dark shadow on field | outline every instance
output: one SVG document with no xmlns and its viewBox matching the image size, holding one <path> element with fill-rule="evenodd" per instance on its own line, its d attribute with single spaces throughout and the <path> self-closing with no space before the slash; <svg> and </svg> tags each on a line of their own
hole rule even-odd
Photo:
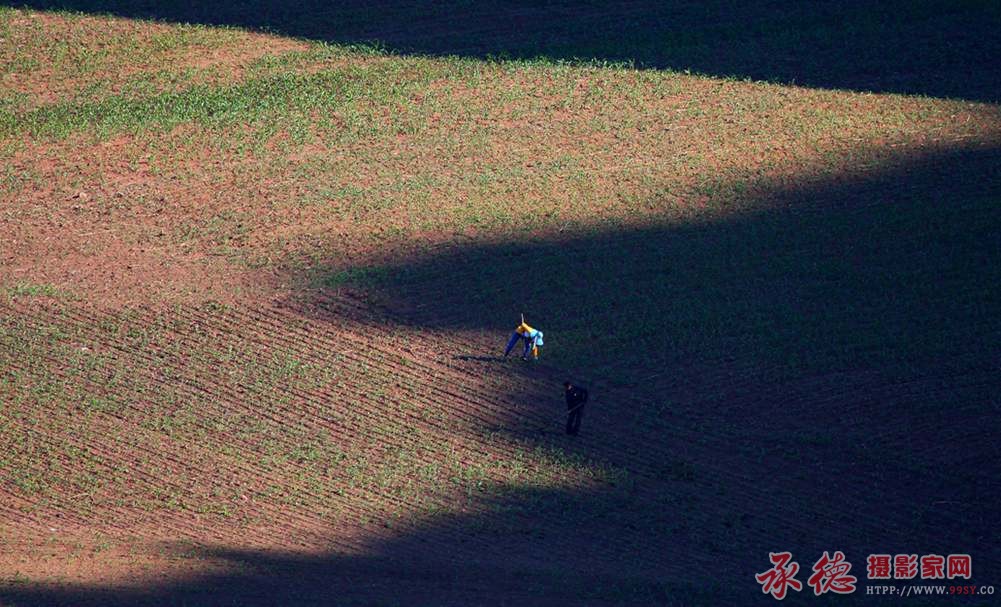
<svg viewBox="0 0 1001 607">
<path fill-rule="evenodd" d="M 868 523 L 846 528 L 840 538 L 827 522 L 791 511 L 797 521 L 784 521 L 741 517 L 717 521 L 714 529 L 694 529 L 689 522 L 672 519 L 678 514 L 671 499 L 658 504 L 616 490 L 607 493 L 519 489 L 485 502 L 485 511 L 476 515 L 445 515 L 387 541 L 373 543 L 367 555 L 331 554 L 316 556 L 217 548 L 165 547 L 166 551 L 233 565 L 234 572 L 157 583 L 141 588 L 64 585 L 0 585 L 0 603 L 13 607 L 260 606 L 284 605 L 391 606 L 597 606 L 616 605 L 657 606 L 773 605 L 775 600 L 762 594 L 752 575 L 768 568 L 768 550 L 791 550 L 802 568 L 797 578 L 804 583 L 804 592 L 788 597 L 818 604 L 885 604 L 885 600 L 865 595 L 865 581 L 852 599 L 815 597 L 806 583 L 813 562 L 824 550 L 845 549 L 855 575 L 864 580 L 864 554 L 896 550 L 948 554 L 969 539 L 947 535 L 952 525 L 907 537 L 906 542 L 883 531 L 873 535 Z M 988 582 L 997 571 L 996 552 L 983 537 L 983 549 L 973 549 L 976 581 Z M 753 537 L 753 554 L 726 544 L 727 537 Z M 966 596 L 963 605 L 989 604 Z M 907 604 L 933 605 L 916 598 Z"/>
<path fill-rule="evenodd" d="M 814 87 L 865 90 L 996 101 L 1001 98 L 1001 4 L 979 0 L 805 1 L 783 2 L 768 0 L 739 3 L 724 1 L 605 1 L 489 2 L 481 0 L 454 2 L 418 3 L 395 0 L 377 2 L 308 0 L 292 3 L 275 0 L 255 0 L 202 3 L 173 0 L 6 0 L 0 4 L 112 14 L 124 17 L 261 29 L 281 34 L 342 44 L 373 43 L 395 52 L 415 54 L 631 62 L 640 67 L 692 71 L 712 75 L 792 83 Z"/>
<path fill-rule="evenodd" d="M 728 218 L 609 230 L 564 231 L 549 239 L 451 247 L 362 272 L 356 287 L 365 289 L 406 322 L 431 329 L 489 331 L 496 335 L 493 350 L 467 356 L 468 361 L 500 355 L 520 312 L 547 335 L 542 360 L 564 369 L 588 368 L 610 379 L 619 374 L 627 385 L 663 375 L 664 370 L 699 362 L 754 360 L 759 365 L 802 372 L 835 373 L 877 369 L 913 375 L 915 371 L 997 365 L 1001 309 L 1001 151 L 994 146 L 927 154 L 919 158 L 884 158 L 880 166 L 849 176 L 818 177 L 798 185 L 741 184 L 739 192 L 722 182 L 708 204 L 735 204 L 754 210 L 733 212 Z"/>
<path fill-rule="evenodd" d="M 556 395 L 566 374 L 590 382 L 592 396 L 579 439 L 546 436 L 553 445 L 626 470 L 636 479 L 635 509 L 601 531 L 610 537 L 630 527 L 657 531 L 660 551 L 679 550 L 703 569 L 705 577 L 750 594 L 747 575 L 755 555 L 789 546 L 804 559 L 829 547 L 852 555 L 859 569 L 868 553 L 976 552 L 984 579 L 1001 576 L 1001 549 L 988 539 L 1001 512 L 1001 470 L 995 445 L 1001 423 L 1001 146 L 983 146 L 872 160 L 869 169 L 781 186 L 757 185 L 734 191 L 720 183 L 718 205 L 730 200 L 750 209 L 717 221 L 562 234 L 551 240 L 458 246 L 358 275 L 378 278 L 363 287 L 413 326 L 464 335 L 494 334 L 482 347 L 500 352 L 521 311 L 546 334 L 543 367 L 524 369 L 525 380 L 547 381 Z M 508 431 L 517 440 L 542 442 L 536 421 L 510 416 Z M 539 395 L 540 406 L 554 412 L 553 431 L 559 431 L 559 398 Z M 658 561 L 653 550 L 628 562 Z M 659 564 L 684 576 L 671 557 Z"/>
</svg>

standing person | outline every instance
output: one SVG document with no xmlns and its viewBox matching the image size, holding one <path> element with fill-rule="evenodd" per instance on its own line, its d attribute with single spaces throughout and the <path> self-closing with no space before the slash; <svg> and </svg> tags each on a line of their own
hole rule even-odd
<svg viewBox="0 0 1001 607">
<path fill-rule="evenodd" d="M 568 380 L 564 384 L 568 416 L 566 428 L 566 433 L 570 435 L 577 435 L 579 430 L 584 406 L 588 398 L 588 391 L 584 388 L 572 385 Z"/>
<path fill-rule="evenodd" d="M 526 324 L 522 313 L 520 325 L 516 328 L 508 342 L 503 356 L 507 357 L 519 339 L 523 340 L 524 346 L 522 360 L 527 360 L 530 352 L 536 360 L 540 354 L 538 348 L 544 346 L 543 337 L 543 333 Z"/>
</svg>

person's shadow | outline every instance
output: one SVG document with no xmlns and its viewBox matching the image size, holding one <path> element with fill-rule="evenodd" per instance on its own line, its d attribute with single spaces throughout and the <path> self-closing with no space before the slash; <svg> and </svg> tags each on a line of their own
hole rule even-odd
<svg viewBox="0 0 1001 607">
<path fill-rule="evenodd" d="M 453 357 L 454 360 L 486 362 L 502 362 L 506 360 L 505 356 L 497 355 L 493 356 L 473 355 L 457 355 Z"/>
</svg>

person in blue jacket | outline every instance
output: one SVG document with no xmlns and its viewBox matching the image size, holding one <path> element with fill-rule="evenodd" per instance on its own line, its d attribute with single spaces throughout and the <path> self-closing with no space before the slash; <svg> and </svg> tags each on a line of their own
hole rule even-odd
<svg viewBox="0 0 1001 607">
<path fill-rule="evenodd" d="M 531 353 L 534 359 L 538 359 L 539 353 L 539 348 L 544 345 L 542 332 L 526 324 L 523 313 L 521 316 L 521 323 L 516 327 L 507 344 L 504 355 L 506 358 L 510 353 L 520 338 L 524 344 L 522 360 L 528 360 L 528 355 Z"/>
</svg>

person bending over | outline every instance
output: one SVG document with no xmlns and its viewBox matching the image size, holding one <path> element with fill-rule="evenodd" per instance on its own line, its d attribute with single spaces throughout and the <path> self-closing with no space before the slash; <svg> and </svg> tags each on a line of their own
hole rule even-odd
<svg viewBox="0 0 1001 607">
<path fill-rule="evenodd" d="M 523 313 L 521 316 L 521 322 L 516 328 L 510 338 L 505 349 L 504 356 L 507 357 L 510 353 L 519 339 L 523 341 L 524 345 L 522 360 L 528 360 L 528 355 L 531 353 L 534 359 L 538 359 L 539 353 L 539 348 L 543 346 L 543 333 L 526 324 Z"/>
</svg>

